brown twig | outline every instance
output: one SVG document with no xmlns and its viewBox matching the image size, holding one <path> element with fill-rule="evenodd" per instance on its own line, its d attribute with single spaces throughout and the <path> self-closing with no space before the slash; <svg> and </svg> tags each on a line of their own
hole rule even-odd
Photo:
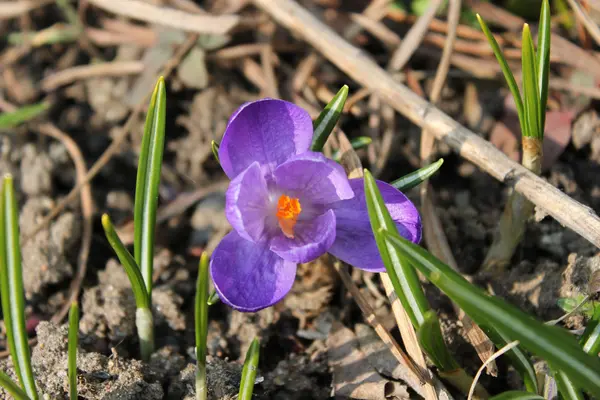
<svg viewBox="0 0 600 400">
<path fill-rule="evenodd" d="M 89 184 L 83 184 L 80 192 L 81 208 L 83 219 L 83 231 L 80 250 L 78 257 L 78 263 L 77 270 L 71 283 L 69 296 L 59 311 L 55 313 L 51 320 L 55 323 L 59 323 L 66 316 L 73 301 L 77 301 L 81 287 L 82 282 L 85 277 L 91 244 L 93 227 L 92 223 L 93 211 L 93 200 L 92 196 L 91 185 Z M 60 130 L 51 123 L 45 123 L 37 126 L 37 131 L 44 135 L 49 136 L 59 141 L 64 145 L 72 160 L 75 166 L 77 181 L 79 183 L 84 182 L 87 172 L 86 162 L 77 143 L 68 135 Z"/>
<path fill-rule="evenodd" d="M 393 54 L 388 64 L 388 71 L 392 72 L 401 70 L 416 50 L 424 37 L 429 25 L 430 24 L 442 2 L 441 0 L 432 0 L 429 4 L 427 11 L 420 17 L 405 36 L 401 44 Z"/>
<path fill-rule="evenodd" d="M 567 0 L 570 6 L 573 10 L 577 18 L 586 28 L 595 41 L 596 43 L 600 45 L 600 29 L 596 23 L 591 19 L 580 5 L 574 0 Z"/>
<path fill-rule="evenodd" d="M 81 80 L 97 77 L 116 77 L 125 75 L 138 74 L 142 72 L 145 67 L 142 61 L 118 61 L 116 62 L 110 62 L 88 65 L 81 65 L 62 70 L 50 75 L 42 80 L 41 85 L 42 89 L 46 92 L 50 92 L 62 86 Z"/>
<path fill-rule="evenodd" d="M 115 14 L 150 23 L 154 23 L 190 32 L 197 33 L 225 34 L 235 27 L 238 23 L 240 19 L 238 15 L 224 15 L 194 14 L 170 8 L 154 6 L 154 5 L 137 0 L 88 0 L 91 4 Z"/>
<path fill-rule="evenodd" d="M 395 340 L 385 328 L 373 309 L 352 280 L 352 278 L 340 262 L 336 260 L 333 265 L 340 276 L 342 281 L 354 299 L 364 315 L 365 319 L 374 329 L 383 342 L 387 345 L 391 352 L 401 365 L 405 366 L 409 375 L 412 379 L 406 381 L 415 391 L 423 393 L 422 385 L 431 380 L 419 366 L 415 365 L 413 361 L 402 349 Z"/>
<path fill-rule="evenodd" d="M 415 330 L 395 292 L 389 276 L 385 273 L 379 273 L 380 277 L 391 305 L 404 345 L 412 359 L 425 374 L 428 370 L 425 358 L 422 350 L 419 344 Z M 341 156 L 341 163 L 345 170 L 349 178 L 356 178 L 363 177 L 363 171 L 360 159 L 352 147 L 345 134 L 338 132 L 337 139 Z M 432 383 L 426 382 L 423 388 L 423 396 L 429 400 L 433 400 L 437 399 L 436 390 Z M 354 290 L 349 289 L 354 296 L 356 292 L 360 295 L 359 289 Z M 356 299 L 361 309 L 363 308 L 358 301 L 367 302 L 363 299 Z M 376 99 L 375 96 L 370 99 Z M 365 313 L 366 318 L 369 315 Z"/>
<path fill-rule="evenodd" d="M 275 2 L 267 0 L 252 0 L 284 26 L 305 39 L 335 65 L 358 82 L 371 89 L 398 111 L 416 124 L 426 128 L 440 140 L 495 178 L 512 186 L 562 224 L 572 229 L 596 246 L 600 246 L 600 219 L 592 209 L 576 201 L 517 163 L 511 160 L 491 144 L 457 122 L 422 98 L 416 95 L 403 85 L 397 82 L 361 50 L 348 43 L 330 28 L 292 0 L 279 0 Z"/>
<path fill-rule="evenodd" d="M 75 199 L 80 190 L 96 176 L 100 171 L 119 150 L 130 132 L 139 115 L 144 108 L 151 93 L 149 92 L 147 95 L 133 110 L 121 131 L 113 141 L 90 169 L 83 180 L 78 183 L 52 210 L 38 225 L 30 234 L 24 237 L 23 243 L 29 240 L 48 225 L 63 209 Z M 161 75 L 167 78 L 183 58 L 195 44 L 198 38 L 198 34 L 191 34 L 185 42 L 179 46 L 172 58 L 165 64 Z"/>
<path fill-rule="evenodd" d="M 41 7 L 55 2 L 55 0 L 21 0 L 16 2 L 0 2 L 0 20 L 4 19 L 8 19 L 12 18 L 19 17 L 33 10 Z"/>
</svg>

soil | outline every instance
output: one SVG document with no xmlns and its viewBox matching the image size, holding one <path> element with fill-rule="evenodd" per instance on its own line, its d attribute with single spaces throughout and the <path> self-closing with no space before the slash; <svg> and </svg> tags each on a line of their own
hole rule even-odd
<svg viewBox="0 0 600 400">
<path fill-rule="evenodd" d="M 81 310 L 78 385 L 81 399 L 194 399 L 195 362 L 194 357 L 193 304 L 199 252 L 213 249 L 229 228 L 224 212 L 224 191 L 222 187 L 199 197 L 190 205 L 181 205 L 160 222 L 157 232 L 153 301 L 158 349 L 148 364 L 140 361 L 135 329 L 135 304 L 127 276 L 104 237 L 99 217 L 107 211 L 125 239 L 130 232 L 137 163 L 143 118 L 136 118 L 132 135 L 92 181 L 93 225 L 91 252 L 80 296 Z M 254 337 L 261 338 L 260 366 L 255 389 L 255 399 L 323 399 L 331 396 L 398 399 L 418 396 L 407 386 L 390 353 L 375 335 L 342 284 L 329 259 L 323 258 L 299 267 L 295 285 L 289 295 L 276 306 L 251 314 L 237 313 L 221 303 L 211 306 L 208 342 L 208 383 L 210 399 L 236 399 L 244 355 Z M 167 137 L 160 197 L 161 209 L 182 203 L 191 192 L 226 179 L 212 155 L 210 142 L 219 141 L 231 113 L 242 103 L 267 95 L 257 55 L 227 61 L 215 52 L 223 47 L 271 41 L 276 48 L 276 77 L 281 97 L 311 108 L 323 107 L 323 98 L 315 97 L 321 88 L 333 93 L 343 84 L 349 84 L 351 95 L 361 89 L 326 62 L 317 64 L 305 89 L 294 87 L 296 72 L 312 50 L 248 5 L 239 14 L 255 19 L 253 27 L 225 37 L 215 36 L 212 44 L 200 41 L 190 59 L 202 65 L 196 71 L 188 65 L 168 77 Z M 144 92 L 154 84 L 160 63 L 166 62 L 186 36 L 180 32 L 129 22 L 94 8 L 84 13 L 86 23 L 99 28 L 108 18 L 159 37 L 150 47 L 130 38 L 120 45 L 102 45 L 81 40 L 36 47 L 15 63 L 0 66 L 0 110 L 45 99 L 51 107 L 37 122 L 50 122 L 74 139 L 90 168 L 115 137 Z M 595 247 L 538 210 L 505 276 L 500 281 L 477 271 L 488 248 L 509 192 L 506 187 L 441 145 L 438 152 L 446 159 L 442 168 L 430 181 L 437 193 L 437 210 L 462 273 L 471 276 L 477 284 L 545 321 L 562 316 L 557 299 L 588 295 L 594 272 L 600 270 L 600 255 Z M 48 322 L 67 300 L 82 243 L 82 213 L 79 202 L 72 202 L 63 212 L 22 246 L 28 324 L 37 342 L 31 354 L 39 391 L 53 399 L 68 399 L 66 367 L 67 326 Z M 21 235 L 24 239 L 76 184 L 76 172 L 64 144 L 40 135 L 34 122 L 7 131 L 0 136 L 0 174 L 11 173 L 15 178 L 19 201 Z M 551 92 L 554 107 L 569 111 L 568 138 L 542 176 L 573 198 L 600 212 L 600 106 L 589 99 L 563 92 Z M 464 74 L 450 77 L 439 107 L 489 140 L 497 123 L 507 123 L 505 105 L 506 91 L 501 80 L 483 81 Z M 44 93 L 40 86 L 41 79 L 73 66 L 97 61 L 141 61 L 146 67 L 142 74 L 84 80 Z M 412 171 L 418 166 L 420 130 L 396 114 L 394 133 L 380 178 L 388 182 Z M 372 136 L 373 146 L 357 151 L 365 167 L 379 158 L 383 147 L 383 128 L 375 121 L 380 111 L 370 109 L 368 96 L 341 118 L 340 127 L 349 137 Z M 446 297 L 424 281 L 429 302 L 439 313 L 444 333 L 452 351 L 470 373 L 481 365 Z M 59 8 L 52 4 L 0 26 L 0 58 L 12 48 L 5 35 L 30 29 L 38 30 L 64 20 Z M 399 336 L 378 276 L 353 269 L 352 277 L 393 334 Z M 337 0 L 301 2 L 341 31 L 349 23 L 348 12 L 360 12 L 368 2 L 351 1 L 336 10 Z M 481 383 L 493 393 L 519 385 L 518 378 L 500 362 L 500 378 L 484 376 Z M 427 71 L 422 87 L 428 92 L 439 57 L 418 53 L 407 69 Z M 362 33 L 354 40 L 381 62 L 389 59 L 389 50 L 370 34 Z M 561 323 L 576 331 L 585 325 L 585 319 L 577 313 Z M 475 86 L 480 119 L 468 104 L 465 94 Z M 0 359 L 0 368 L 14 377 L 10 358 Z M 217 9 L 227 1 L 206 1 L 204 7 Z M 389 22 L 389 28 L 404 33 L 408 26 Z M 556 72 L 569 79 L 572 71 L 566 67 Z M 418 205 L 418 188 L 407 193 Z"/>
</svg>

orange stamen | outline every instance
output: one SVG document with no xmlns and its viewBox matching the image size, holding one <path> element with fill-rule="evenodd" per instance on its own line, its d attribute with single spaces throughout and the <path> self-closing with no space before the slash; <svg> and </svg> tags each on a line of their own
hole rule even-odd
<svg viewBox="0 0 600 400">
<path fill-rule="evenodd" d="M 277 217 L 280 227 L 285 236 L 289 238 L 294 238 L 294 233 L 293 229 L 302 210 L 299 200 L 296 198 L 291 198 L 286 195 L 281 195 L 278 201 L 276 217 Z"/>
</svg>

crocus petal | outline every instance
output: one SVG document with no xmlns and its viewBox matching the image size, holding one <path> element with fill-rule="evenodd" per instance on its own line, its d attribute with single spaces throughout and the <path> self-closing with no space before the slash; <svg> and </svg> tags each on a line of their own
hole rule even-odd
<svg viewBox="0 0 600 400">
<path fill-rule="evenodd" d="M 297 263 L 284 260 L 270 250 L 267 241 L 256 243 L 246 240 L 233 231 L 223 238 L 213 253 L 210 266 L 211 275 L 217 292 L 222 301 L 236 310 L 247 312 L 254 312 L 272 305 L 281 300 L 290 290 L 295 279 Z"/>
<path fill-rule="evenodd" d="M 309 151 L 292 157 L 276 168 L 273 174 L 277 187 L 286 193 L 312 204 L 327 204 L 352 198 L 354 194 L 343 168 L 338 164 L 319 153 Z"/>
<path fill-rule="evenodd" d="M 269 196 L 266 182 L 258 162 L 255 162 L 232 180 L 226 193 L 226 206 L 225 211 L 227 219 L 240 236 L 251 241 L 258 241 L 263 235 L 265 228 L 265 219 L 267 215 L 269 206 Z"/>
<path fill-rule="evenodd" d="M 311 118 L 305 110 L 289 102 L 273 99 L 263 99 L 242 105 L 231 117 L 220 145 L 219 154 L 220 163 L 227 176 L 232 179 L 246 169 L 251 164 L 256 161 L 263 167 L 265 173 L 271 172 L 275 167 L 294 155 L 302 153 L 309 149 L 312 139 L 313 131 Z"/>
<path fill-rule="evenodd" d="M 367 209 L 363 178 L 349 180 L 355 195 L 353 199 L 338 202 L 331 207 L 335 211 L 337 227 L 336 239 L 329 252 L 350 265 L 367 271 L 378 272 L 386 271 L 378 251 L 370 223 Z M 399 233 L 408 240 L 418 243 L 421 238 L 421 222 L 419 213 L 413 203 L 402 193 L 387 183 L 377 181 L 378 187 L 392 218 L 396 223 Z"/>
<path fill-rule="evenodd" d="M 281 234 L 273 238 L 271 242 L 271 250 L 287 261 L 302 263 L 311 261 L 328 251 L 334 242 L 336 233 L 336 218 L 333 210 L 328 211 L 310 220 L 298 221 L 294 228 L 294 233 L 295 237 L 292 239 Z"/>
</svg>

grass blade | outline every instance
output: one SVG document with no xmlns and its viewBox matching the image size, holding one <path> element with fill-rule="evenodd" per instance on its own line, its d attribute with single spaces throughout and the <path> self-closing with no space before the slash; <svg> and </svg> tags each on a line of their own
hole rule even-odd
<svg viewBox="0 0 600 400">
<path fill-rule="evenodd" d="M 369 171 L 364 170 L 364 182 L 368 211 L 374 236 L 385 267 L 396 294 L 418 334 L 419 343 L 441 372 L 449 372 L 446 376 L 454 386 L 468 390 L 472 378 L 468 377 L 456 362 L 446 346 L 437 317 L 430 307 L 426 298 L 416 271 L 407 261 L 399 256 L 397 250 L 388 244 L 383 234 L 388 232 L 398 236 L 398 230 L 387 209 L 379 191 L 375 180 Z"/>
<path fill-rule="evenodd" d="M 490 400 L 546 400 L 542 396 L 528 392 L 518 391 L 508 391 L 490 398 Z"/>
<path fill-rule="evenodd" d="M 238 400 L 251 400 L 255 382 L 258 367 L 260 346 L 258 339 L 256 337 L 252 342 L 247 352 L 243 368 L 242 373 L 238 397 Z"/>
<path fill-rule="evenodd" d="M 523 94 L 526 123 L 528 126 L 528 132 L 526 136 L 531 136 L 537 138 L 542 138 L 543 132 L 540 131 L 541 118 L 540 113 L 539 94 L 536 68 L 537 70 L 535 52 L 533 42 L 528 24 L 524 24 L 522 38 L 522 62 Z"/>
<path fill-rule="evenodd" d="M 365 169 L 364 176 L 365 193 L 367 193 L 367 204 L 372 228 L 378 248 L 387 272 L 395 291 L 414 327 L 418 329 L 425 321 L 425 314 L 430 308 L 421 286 L 416 270 L 409 264 L 398 258 L 395 249 L 387 245 L 383 232 L 390 232 L 398 234 L 396 225 L 387 211 L 375 180 L 369 171 Z"/>
<path fill-rule="evenodd" d="M 203 252 L 200 259 L 198 276 L 196 289 L 195 308 L 195 329 L 196 351 L 197 364 L 196 381 L 196 400 L 207 400 L 208 389 L 206 383 L 206 352 L 208 328 L 208 280 L 209 258 L 206 252 Z"/>
<path fill-rule="evenodd" d="M 21 254 L 19 239 L 19 217 L 12 176 L 6 175 L 3 181 L 0 203 L 0 292 L 2 307 L 7 334 L 8 345 L 15 369 L 21 385 L 29 397 L 34 400 L 38 399 L 31 362 L 25 320 L 25 304 L 22 275 Z"/>
<path fill-rule="evenodd" d="M 442 335 L 441 329 L 438 318 L 434 311 L 430 310 L 425 313 L 425 318 L 423 324 L 418 328 L 417 333 L 419 343 L 426 354 L 430 356 L 434 365 L 439 366 L 440 371 L 454 371 L 460 368 L 456 361 L 452 357 L 448 357 L 449 353 Z"/>
<path fill-rule="evenodd" d="M 151 98 L 148 113 L 146 119 L 137 173 L 134 215 L 134 251 L 135 259 L 142 273 L 149 299 L 151 300 L 155 228 L 161 167 L 164 149 L 166 104 L 166 92 L 164 79 L 160 77 Z"/>
<path fill-rule="evenodd" d="M 590 393 L 596 396 L 600 395 L 600 359 L 584 352 L 572 336 L 562 329 L 544 324 L 511 305 L 493 296 L 489 296 L 479 288 L 471 284 L 456 272 L 422 248 L 399 236 L 385 232 L 386 240 L 394 247 L 429 280 L 454 301 L 477 322 L 482 319 L 486 320 L 488 326 L 496 327 L 507 336 L 507 340 L 518 340 L 523 347 L 565 372 L 572 380 Z"/>
<path fill-rule="evenodd" d="M 220 300 L 219 296 L 217 292 L 213 290 L 208 299 L 207 302 L 208 305 L 211 306 L 215 304 L 220 301 Z"/>
<path fill-rule="evenodd" d="M 219 153 L 219 145 L 216 141 L 212 140 L 211 143 L 211 147 L 212 153 L 217 162 L 220 164 Z"/>
<path fill-rule="evenodd" d="M 391 185 L 395 188 L 401 191 L 406 191 L 412 188 L 417 186 L 435 174 L 440 168 L 444 161 L 442 157 L 439 160 L 404 176 L 392 182 Z"/>
<path fill-rule="evenodd" d="M 102 217 L 102 224 L 108 241 L 118 257 L 126 272 L 131 284 L 137 308 L 150 308 L 150 303 L 142 275 L 133 257 L 125 247 L 118 236 L 108 215 L 104 214 Z"/>
<path fill-rule="evenodd" d="M 324 110 L 320 114 L 318 118 L 314 121 L 313 126 L 314 130 L 311 150 L 317 152 L 322 150 L 324 145 L 339 119 L 342 113 L 349 91 L 348 85 L 344 85 L 326 106 Z"/>
<path fill-rule="evenodd" d="M 12 112 L 4 113 L 0 113 L 0 129 L 6 129 L 13 128 L 36 117 L 48 109 L 49 105 L 46 103 L 38 103 L 36 104 L 24 106 Z"/>
<path fill-rule="evenodd" d="M 0 371 L 0 386 L 7 392 L 16 400 L 31 400 L 23 390 L 7 375 L 2 371 Z"/>
<path fill-rule="evenodd" d="M 523 135 L 528 135 L 527 131 L 528 127 L 524 124 L 525 118 L 525 113 L 523 103 L 519 89 L 513 74 L 498 44 L 493 35 L 479 14 L 476 14 L 477 18 L 482 30 L 488 41 L 499 63 L 505 79 L 514 99 L 520 123 L 521 130 Z"/>
<path fill-rule="evenodd" d="M 541 130 L 543 134 L 545 128 L 546 106 L 548 97 L 548 93 L 550 61 L 551 33 L 551 13 L 548 0 L 543 0 L 542 5 L 538 30 L 537 56 L 538 84 L 540 104 L 539 104 L 541 116 Z"/>
<path fill-rule="evenodd" d="M 77 302 L 73 302 L 69 311 L 68 347 L 68 376 L 69 386 L 70 400 L 78 400 L 77 379 L 77 352 L 79 336 L 79 308 Z"/>
<path fill-rule="evenodd" d="M 585 397 L 581 391 L 563 371 L 557 371 L 554 375 L 554 379 L 556 383 L 557 387 L 562 399 L 567 400 L 584 400 Z"/>
<path fill-rule="evenodd" d="M 356 150 L 367 146 L 372 143 L 372 139 L 369 137 L 365 136 L 361 136 L 354 139 L 352 139 L 350 143 L 353 149 Z M 332 157 L 331 157 L 334 161 L 339 162 L 341 158 L 341 154 L 340 150 L 335 150 L 337 151 L 333 152 Z"/>
</svg>

